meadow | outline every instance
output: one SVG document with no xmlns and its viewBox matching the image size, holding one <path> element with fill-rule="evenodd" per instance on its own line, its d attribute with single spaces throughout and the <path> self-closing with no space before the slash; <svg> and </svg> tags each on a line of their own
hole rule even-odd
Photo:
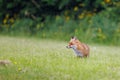
<svg viewBox="0 0 120 80">
<path fill-rule="evenodd" d="M 0 80 L 119 80 L 120 78 L 120 47 L 112 46 L 95 45 L 89 44 L 91 50 L 90 53 L 90 57 L 88 58 L 78 58 L 76 57 L 71 49 L 67 49 L 66 46 L 68 41 L 64 42 L 60 41 L 50 40 L 41 39 L 27 38 L 14 37 L 0 36 L 0 60 L 10 60 L 11 62 L 11 64 L 5 65 L 1 65 L 0 63 Z"/>
</svg>

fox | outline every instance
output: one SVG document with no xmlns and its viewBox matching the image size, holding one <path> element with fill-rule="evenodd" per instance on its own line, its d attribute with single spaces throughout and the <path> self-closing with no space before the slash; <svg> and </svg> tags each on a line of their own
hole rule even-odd
<svg viewBox="0 0 120 80">
<path fill-rule="evenodd" d="M 90 51 L 90 49 L 88 45 L 84 43 L 83 43 L 75 37 L 74 36 L 72 37 L 71 38 L 68 45 L 65 47 L 70 48 L 72 48 L 77 57 L 89 57 Z"/>
</svg>

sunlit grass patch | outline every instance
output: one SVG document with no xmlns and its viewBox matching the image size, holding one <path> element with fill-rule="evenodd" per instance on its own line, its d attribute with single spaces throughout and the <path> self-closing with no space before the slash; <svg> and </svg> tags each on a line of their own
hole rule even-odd
<svg viewBox="0 0 120 80">
<path fill-rule="evenodd" d="M 10 60 L 11 62 L 11 64 L 6 66 L 1 66 L 0 64 L 0 80 L 63 80 L 61 79 L 66 80 L 119 80 L 120 72 L 120 62 L 119 58 L 120 56 L 119 51 L 120 53 L 120 47 L 107 46 L 93 45 L 90 46 L 91 49 L 90 56 L 89 58 L 76 58 L 72 50 L 70 49 L 66 49 L 66 47 L 64 47 L 68 44 L 65 42 L 56 41 L 48 40 L 39 40 L 27 38 L 21 38 L 5 37 L 1 36 L 0 39 L 0 60 Z"/>
</svg>

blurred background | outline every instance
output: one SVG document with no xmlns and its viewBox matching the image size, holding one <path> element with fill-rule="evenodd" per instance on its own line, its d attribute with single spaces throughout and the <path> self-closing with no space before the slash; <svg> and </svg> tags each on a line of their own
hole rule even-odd
<svg viewBox="0 0 120 80">
<path fill-rule="evenodd" d="M 0 35 L 19 36 L 27 36 L 25 37 L 32 36 L 38 38 L 52 39 L 68 41 L 72 35 L 77 36 L 82 42 L 91 43 L 95 43 L 111 45 L 120 45 L 120 0 L 0 0 Z"/>
</svg>

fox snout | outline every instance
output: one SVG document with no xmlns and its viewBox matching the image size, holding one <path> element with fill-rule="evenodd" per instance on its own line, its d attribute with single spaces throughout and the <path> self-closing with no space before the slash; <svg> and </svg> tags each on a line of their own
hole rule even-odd
<svg viewBox="0 0 120 80">
<path fill-rule="evenodd" d="M 65 47 L 67 48 L 70 49 L 68 48 L 72 48 L 76 49 L 78 47 L 75 45 L 69 45 Z"/>
<path fill-rule="evenodd" d="M 65 47 L 68 48 L 68 49 L 72 47 L 68 45 L 68 46 Z"/>
</svg>

